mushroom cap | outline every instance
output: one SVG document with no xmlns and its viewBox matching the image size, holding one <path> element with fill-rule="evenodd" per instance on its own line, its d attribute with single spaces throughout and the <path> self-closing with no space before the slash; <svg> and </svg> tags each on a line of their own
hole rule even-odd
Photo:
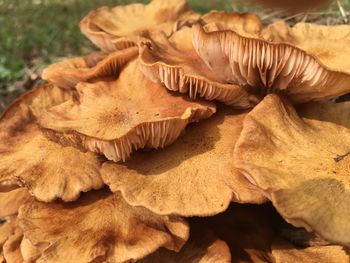
<svg viewBox="0 0 350 263">
<path fill-rule="evenodd" d="M 174 214 L 184 216 L 209 216 L 220 213 L 227 209 L 231 201 L 245 203 L 261 203 L 265 201 L 262 193 L 240 174 L 233 166 L 233 150 L 242 128 L 242 123 L 246 114 L 227 109 L 216 114 L 208 120 L 192 126 L 187 129 L 185 135 L 181 137 L 172 145 L 162 150 L 135 154 L 132 159 L 122 165 L 111 162 L 104 163 L 101 170 L 103 181 L 115 192 L 120 191 L 127 202 L 132 205 L 145 207 L 156 213 L 165 215 Z"/>
<path fill-rule="evenodd" d="M 208 13 L 202 16 L 201 19 L 204 23 L 207 31 L 215 30 L 213 31 L 222 30 L 230 30 L 234 31 L 243 36 L 250 37 L 259 37 L 261 32 L 263 28 L 262 22 L 255 14 L 251 13 L 226 12 L 221 11 L 213 10 Z"/>
<path fill-rule="evenodd" d="M 128 65 L 121 73 L 120 78 L 114 81 L 92 83 L 82 83 L 77 86 L 80 97 L 80 103 L 71 100 L 49 109 L 41 117 L 39 121 L 41 126 L 45 128 L 51 138 L 62 143 L 99 153 L 103 153 L 109 160 L 117 161 L 126 159 L 132 151 L 142 148 L 159 148 L 170 144 L 177 139 L 188 123 L 207 118 L 216 112 L 215 105 L 210 103 L 190 101 L 178 96 L 174 96 L 161 85 L 154 83 L 146 78 L 139 69 L 139 64 L 137 59 Z"/>
<path fill-rule="evenodd" d="M 251 108 L 255 103 L 254 99 L 242 86 L 234 85 L 227 81 L 225 69 L 227 69 L 227 65 L 222 65 L 222 71 L 214 73 L 211 69 L 198 55 L 192 44 L 192 28 L 184 28 L 174 33 L 169 40 L 164 33 L 160 33 L 151 35 L 140 42 L 140 63 L 143 73 L 152 80 L 158 82 L 163 83 L 167 89 L 184 93 L 189 93 L 190 98 L 202 97 L 207 100 L 217 100 L 238 108 Z"/>
<path fill-rule="evenodd" d="M 343 247 L 334 245 L 320 246 L 311 247 L 303 248 L 298 248 L 287 242 L 283 240 L 276 240 L 271 247 L 272 251 L 272 255 L 275 260 L 274 263 L 292 263 L 299 262 L 318 263 L 322 262 L 333 263 L 347 263 L 350 261 L 350 257 Z"/>
<path fill-rule="evenodd" d="M 71 147 L 64 147 L 51 141 L 44 136 L 36 123 L 36 116 L 39 116 L 46 108 L 61 103 L 71 97 L 69 91 L 61 89 L 51 84 L 46 84 L 37 87 L 16 100 L 3 115 L 0 120 L 0 181 L 5 180 L 15 180 L 22 185 L 29 189 L 30 193 L 34 195 L 37 199 L 44 201 L 51 201 L 57 198 L 60 198 L 66 201 L 71 201 L 76 199 L 82 191 L 101 188 L 103 185 L 99 172 L 101 161 L 98 156 L 92 153 L 83 153 L 76 149 Z M 16 190 L 21 192 L 25 190 Z"/>
<path fill-rule="evenodd" d="M 148 5 L 140 4 L 131 4 L 123 6 L 117 6 L 113 8 L 102 7 L 89 13 L 80 23 L 80 29 L 94 44 L 104 51 L 109 52 L 126 48 L 135 45 L 139 36 L 148 31 L 163 31 L 169 36 L 180 27 L 185 24 L 190 23 L 190 24 L 199 19 L 199 15 L 188 9 L 186 0 L 173 0 L 169 1 L 159 0 L 152 0 Z"/>
<path fill-rule="evenodd" d="M 350 246 L 350 226 L 349 222 L 350 214 L 348 207 L 350 199 L 350 129 L 334 123 L 308 119 L 299 117 L 291 105 L 286 101 L 281 100 L 277 95 L 269 95 L 255 108 L 245 118 L 241 135 L 235 147 L 234 159 L 235 165 L 247 178 L 250 182 L 263 190 L 283 217 L 289 222 L 296 226 L 305 228 L 314 231 L 324 238 L 333 242 Z"/>
<path fill-rule="evenodd" d="M 253 38 L 242 36 L 236 32 L 229 30 L 223 30 L 208 32 L 199 25 L 193 25 L 193 44 L 198 54 L 206 64 L 211 66 L 212 71 L 216 73 L 223 71 L 227 72 L 227 80 L 234 84 L 247 85 L 255 89 L 255 92 L 261 94 L 275 92 L 283 92 L 295 103 L 327 99 L 347 93 L 350 89 L 350 78 L 348 60 L 344 59 L 343 51 L 349 49 L 350 36 L 345 33 L 349 31 L 350 26 L 338 27 L 324 27 L 320 28 L 316 25 L 308 24 L 300 24 L 289 30 L 296 34 L 289 34 L 281 41 L 275 35 L 283 35 L 283 30 L 276 26 L 265 29 L 260 38 Z M 330 47 L 321 44 L 331 42 Z M 285 24 L 284 31 L 289 29 Z M 227 65 L 224 70 L 222 65 Z M 328 59 L 329 54 L 333 55 Z M 281 32 L 277 34 L 276 30 Z"/>
<path fill-rule="evenodd" d="M 121 70 L 128 62 L 136 57 L 138 53 L 138 47 L 132 47 L 119 51 L 115 51 L 108 55 L 101 52 L 92 53 L 83 57 L 79 57 L 67 58 L 59 62 L 53 64 L 44 69 L 42 76 L 43 79 L 52 83 L 62 88 L 73 88 L 80 82 L 91 82 L 106 77 L 110 76 L 114 77 L 118 76 Z"/>
<path fill-rule="evenodd" d="M 195 225 L 191 225 L 190 238 L 181 250 L 178 253 L 161 248 L 154 253 L 138 262 L 143 263 L 155 263 L 153 262 L 162 263 L 207 263 L 231 263 L 231 255 L 229 247 L 226 243 L 215 236 L 210 229 L 203 227 L 196 227 Z"/>
<path fill-rule="evenodd" d="M 160 216 L 153 213 L 144 208 L 128 206 L 120 195 L 111 193 L 105 190 L 91 192 L 83 196 L 75 203 L 43 203 L 35 201 L 22 207 L 19 213 L 19 223 L 25 235 L 35 246 L 39 244 L 48 244 L 47 248 L 43 250 L 39 261 L 44 259 L 51 262 L 90 262 L 101 260 L 108 262 L 126 262 L 138 260 L 154 252 L 161 246 L 177 252 L 188 238 L 189 227 L 182 219 L 172 216 Z"/>
<path fill-rule="evenodd" d="M 18 211 L 19 207 L 30 200 L 31 200 L 31 196 L 26 188 L 22 188 L 18 187 L 19 188 L 6 192 L 4 192 L 0 191 L 0 217 L 5 217 L 15 215 L 19 212 Z"/>
</svg>

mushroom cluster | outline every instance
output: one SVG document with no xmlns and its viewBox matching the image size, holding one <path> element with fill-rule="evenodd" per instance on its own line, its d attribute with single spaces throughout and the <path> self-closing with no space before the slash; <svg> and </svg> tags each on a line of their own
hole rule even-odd
<svg viewBox="0 0 350 263">
<path fill-rule="evenodd" d="M 4 219 L 0 227 L 0 262 L 16 263 L 21 262 L 85 263 L 92 262 L 194 263 L 265 262 L 269 263 L 324 262 L 344 263 L 350 260 L 350 102 L 336 102 L 335 98 L 350 92 L 350 25 L 328 26 L 300 23 L 292 27 L 280 21 L 266 26 L 254 15 L 213 11 L 202 16 L 189 9 L 185 0 L 154 0 L 147 4 L 133 4 L 111 8 L 103 7 L 89 13 L 80 23 L 81 31 L 101 50 L 82 57 L 68 58 L 46 68 L 42 76 L 45 82 L 18 98 L 2 115 L 0 121 L 0 216 Z"/>
</svg>

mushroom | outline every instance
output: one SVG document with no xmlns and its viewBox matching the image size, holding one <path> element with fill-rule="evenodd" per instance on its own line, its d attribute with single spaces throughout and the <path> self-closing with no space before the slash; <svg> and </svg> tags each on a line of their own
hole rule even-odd
<svg viewBox="0 0 350 263">
<path fill-rule="evenodd" d="M 196 262 L 201 263 L 231 263 L 231 255 L 230 250 L 227 244 L 223 241 L 219 239 L 213 234 L 211 230 L 204 227 L 199 227 L 195 225 L 191 225 L 191 231 L 190 238 L 184 246 L 178 253 L 161 248 L 154 253 L 138 262 L 143 263 L 152 263 L 156 262 L 161 263 L 192 263 Z"/>
<path fill-rule="evenodd" d="M 67 145 L 73 145 L 81 149 L 104 154 L 109 160 L 118 161 L 127 159 L 132 151 L 142 148 L 161 148 L 174 142 L 189 123 L 210 117 L 216 110 L 215 105 L 211 103 L 190 101 L 178 96 L 174 96 L 165 90 L 161 85 L 151 82 L 139 71 L 139 61 L 135 60 L 126 66 L 117 80 L 111 81 L 102 81 L 91 84 L 81 82 L 77 87 L 80 97 L 79 104 L 74 100 L 70 100 L 55 107 L 50 108 L 39 119 L 40 125 L 45 128 L 51 139 L 58 141 Z"/>
<path fill-rule="evenodd" d="M 344 59 L 342 54 L 347 54 L 350 41 L 349 33 L 350 26 L 321 26 L 309 24 L 299 24 L 291 28 L 284 24 L 275 24 L 264 29 L 259 38 L 245 37 L 236 32 L 230 30 L 206 31 L 205 27 L 198 25 L 193 25 L 193 45 L 201 59 L 209 66 L 216 75 L 223 71 L 227 73 L 226 80 L 234 84 L 251 86 L 252 92 L 259 94 L 275 92 L 286 94 L 293 103 L 298 103 L 321 100 L 338 96 L 350 92 L 350 66 L 348 60 Z"/>
<path fill-rule="evenodd" d="M 115 51 L 110 54 L 98 53 L 92 53 L 83 57 L 77 57 L 65 59 L 57 63 L 51 65 L 45 69 L 42 74 L 42 78 L 62 88 L 73 88 L 80 82 L 92 82 L 109 76 L 113 77 L 118 76 L 122 68 L 131 60 L 137 56 L 139 50 L 135 47 L 131 47 L 120 51 Z"/>
<path fill-rule="evenodd" d="M 227 12 L 214 10 L 206 14 L 201 17 L 202 22 L 205 26 L 206 30 L 212 31 L 223 30 L 230 30 L 234 31 L 239 34 L 246 37 L 259 37 L 263 28 L 262 22 L 254 13 L 250 13 Z"/>
<path fill-rule="evenodd" d="M 0 191 L 0 218 L 2 217 L 6 217 L 16 215 L 18 212 L 19 207 L 31 199 L 31 196 L 26 188 L 19 187 L 17 188 L 7 192 Z"/>
<path fill-rule="evenodd" d="M 152 253 L 160 247 L 164 247 L 178 252 L 188 238 L 188 226 L 185 221 L 175 216 L 160 216 L 153 213 L 144 208 L 128 206 L 119 194 L 112 194 L 105 190 L 89 192 L 74 203 L 43 203 L 34 201 L 21 207 L 18 218 L 20 226 L 23 230 L 25 237 L 29 239 L 33 245 L 44 244 L 48 245 L 43 251 L 38 261 L 45 260 L 51 262 L 95 262 L 99 261 L 112 262 L 128 262 L 140 259 Z"/>
<path fill-rule="evenodd" d="M 80 193 L 94 189 L 102 188 L 103 184 L 99 172 L 101 161 L 99 157 L 92 153 L 82 153 L 77 149 L 70 147 L 66 148 L 47 139 L 36 124 L 36 116 L 40 115 L 44 109 L 62 102 L 71 97 L 69 91 L 66 91 L 50 84 L 44 84 L 27 93 L 15 101 L 3 115 L 0 120 L 0 180 L 15 180 L 21 185 L 25 186 L 37 199 L 48 202 L 58 198 L 68 201 L 76 200 Z M 25 189 L 14 190 L 24 196 L 25 196 Z"/>
<path fill-rule="evenodd" d="M 350 214 L 348 207 L 350 200 L 350 128 L 333 123 L 299 117 L 296 112 L 290 104 L 276 95 L 269 95 L 255 108 L 245 118 L 242 132 L 234 150 L 234 159 L 235 165 L 247 178 L 253 184 L 262 189 L 280 213 L 286 220 L 294 225 L 314 231 L 324 238 L 332 242 L 350 246 L 350 226 L 349 222 Z"/>
<path fill-rule="evenodd" d="M 167 215 L 174 214 L 184 216 L 209 216 L 217 214 L 226 210 L 231 201 L 245 203 L 261 203 L 265 201 L 264 196 L 233 167 L 233 149 L 241 131 L 243 120 L 246 114 L 227 109 L 221 111 L 207 121 L 189 127 L 185 135 L 180 138 L 172 145 L 163 150 L 135 154 L 131 160 L 123 164 L 118 164 L 111 162 L 104 163 L 101 172 L 103 180 L 110 187 L 113 192 L 120 192 L 128 203 L 135 206 L 143 206 L 158 214 Z"/>
<path fill-rule="evenodd" d="M 168 39 L 164 33 L 160 33 L 154 34 L 140 42 L 140 60 L 141 68 L 144 74 L 155 82 L 163 83 L 167 89 L 177 91 L 181 93 L 189 93 L 190 98 L 202 97 L 207 100 L 217 100 L 238 108 L 249 108 L 253 106 L 257 100 L 254 96 L 249 94 L 244 88 L 237 85 L 232 85 L 227 79 L 226 65 L 221 65 L 222 70 L 218 72 L 211 71 L 211 66 L 206 64 L 198 55 L 192 44 L 192 32 L 191 28 L 185 28 L 176 32 Z"/>
<path fill-rule="evenodd" d="M 80 29 L 93 43 L 105 52 L 111 52 L 117 50 L 124 49 L 136 45 L 138 37 L 146 32 L 158 31 L 159 30 L 164 31 L 169 37 L 172 32 L 183 25 L 190 24 L 198 20 L 200 16 L 187 8 L 186 0 L 173 0 L 169 1 L 157 0 L 152 0 L 148 5 L 140 4 L 132 4 L 124 6 L 117 6 L 113 8 L 102 7 L 89 13 L 80 23 Z"/>
</svg>

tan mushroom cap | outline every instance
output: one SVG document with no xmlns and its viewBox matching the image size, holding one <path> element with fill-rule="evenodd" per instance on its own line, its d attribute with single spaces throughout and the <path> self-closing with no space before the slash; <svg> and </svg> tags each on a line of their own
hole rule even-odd
<svg viewBox="0 0 350 263">
<path fill-rule="evenodd" d="M 100 177 L 99 170 L 101 162 L 98 156 L 92 153 L 82 153 L 77 149 L 70 147 L 64 147 L 49 140 L 44 136 L 36 124 L 35 116 L 39 115 L 48 107 L 61 103 L 70 97 L 68 92 L 50 84 L 45 84 L 34 89 L 18 99 L 4 114 L 0 120 L 0 180 L 15 180 L 19 183 L 27 188 L 38 199 L 44 201 L 51 201 L 57 198 L 60 198 L 66 201 L 71 201 L 76 199 L 82 191 L 101 188 L 103 183 Z M 23 193 L 24 189 L 16 190 Z"/>
<path fill-rule="evenodd" d="M 34 245 L 41 244 L 48 244 L 47 248 L 43 251 L 39 261 L 44 260 L 51 262 L 85 262 L 95 262 L 99 260 L 107 262 L 126 262 L 138 260 L 154 252 L 161 246 L 171 250 L 178 251 L 188 238 L 189 227 L 182 219 L 172 216 L 159 216 L 143 208 L 128 206 L 120 195 L 101 190 L 85 194 L 75 203 L 52 203 L 48 204 L 35 201 L 21 208 L 19 214 L 19 223 L 23 230 L 25 235 Z"/>
<path fill-rule="evenodd" d="M 104 77 L 110 76 L 114 77 L 118 76 L 123 66 L 136 57 L 138 53 L 138 47 L 132 47 L 120 51 L 116 51 L 108 55 L 104 53 L 92 53 L 84 57 L 80 57 L 68 58 L 47 67 L 42 74 L 42 78 L 62 88 L 73 88 L 80 82 L 88 82 L 95 81 Z"/>
<path fill-rule="evenodd" d="M 241 85 L 248 85 L 255 89 L 255 92 L 261 94 L 275 92 L 281 92 L 287 95 L 295 103 L 321 100 L 338 96 L 350 91 L 350 74 L 348 60 L 343 57 L 349 47 L 350 36 L 345 33 L 349 31 L 350 26 L 338 27 L 323 27 L 319 30 L 317 25 L 301 24 L 294 27 L 297 32 L 305 38 L 285 39 L 282 43 L 274 34 L 280 28 L 270 27 L 272 38 L 266 28 L 260 38 L 251 38 L 242 36 L 232 30 L 224 30 L 208 32 L 199 25 L 193 25 L 193 44 L 198 54 L 215 73 L 227 71 L 227 81 Z M 318 43 L 327 43 L 332 42 L 329 48 Z M 329 59 L 327 54 L 332 54 Z M 224 70 L 222 65 L 227 65 Z M 303 44 L 299 44 L 299 39 Z"/>
<path fill-rule="evenodd" d="M 198 55 L 192 44 L 192 28 L 185 28 L 174 33 L 170 39 L 163 33 L 154 34 L 140 42 L 140 60 L 141 68 L 145 75 L 154 81 L 162 83 L 170 90 L 177 91 L 181 93 L 188 93 L 191 98 L 202 97 L 207 100 L 217 100 L 238 108 L 251 108 L 257 101 L 244 88 L 237 85 L 233 85 L 226 81 L 226 74 L 225 70 L 226 66 L 223 65 L 221 72 L 213 72 Z"/>
<path fill-rule="evenodd" d="M 196 227 L 195 225 L 191 225 L 191 231 L 190 238 L 184 246 L 179 252 L 175 252 L 164 249 L 160 249 L 151 255 L 137 262 L 144 263 L 180 263 L 231 263 L 231 255 L 230 250 L 227 244 L 223 241 L 217 238 L 210 230 L 203 227 Z"/>
<path fill-rule="evenodd" d="M 172 145 L 163 150 L 158 151 L 138 153 L 134 155 L 132 159 L 124 164 L 116 164 L 112 162 L 104 163 L 101 172 L 104 182 L 115 192 L 120 191 L 127 202 L 132 205 L 145 207 L 158 214 L 175 214 L 185 216 L 210 216 L 226 210 L 231 201 L 245 203 L 263 203 L 265 199 L 260 191 L 241 175 L 233 166 L 233 150 L 242 128 L 242 124 L 245 114 L 226 109 L 216 114 L 207 121 L 194 125 L 188 128 L 185 135 L 181 137 Z"/>
<path fill-rule="evenodd" d="M 350 226 L 349 222 L 350 214 L 348 207 L 350 200 L 350 129 L 333 123 L 303 118 L 300 118 L 290 104 L 281 100 L 277 95 L 269 95 L 253 110 L 247 115 L 243 125 L 243 129 L 235 148 L 234 161 L 237 168 L 248 178 L 250 182 L 263 190 L 283 217 L 289 222 L 296 226 L 301 226 L 314 231 L 326 239 L 350 247 Z"/>
<path fill-rule="evenodd" d="M 52 138 L 65 144 L 72 145 L 98 153 L 102 153 L 110 160 L 117 161 L 127 159 L 132 151 L 142 148 L 161 148 L 174 142 L 189 123 L 207 118 L 216 112 L 215 105 L 210 103 L 190 101 L 178 96 L 171 95 L 162 85 L 154 83 L 146 78 L 139 69 L 139 64 L 136 59 L 126 67 L 116 81 L 102 82 L 91 84 L 83 83 L 78 85 L 77 89 L 80 94 L 80 104 L 72 100 L 51 108 L 40 118 L 40 125 L 47 129 Z"/>
<path fill-rule="evenodd" d="M 19 188 L 6 192 L 4 192 L 0 191 L 0 217 L 5 217 L 15 215 L 19 212 L 18 211 L 19 207 L 30 200 L 31 200 L 31 196 L 26 188 Z"/>
<path fill-rule="evenodd" d="M 186 0 L 173 0 L 169 1 L 159 0 L 152 0 L 148 5 L 140 4 L 131 4 L 123 6 L 117 6 L 113 8 L 102 7 L 89 13 L 80 23 L 80 29 L 93 43 L 104 51 L 109 52 L 126 48 L 136 44 L 138 36 L 143 34 L 148 31 L 163 31 L 169 36 L 180 27 L 184 24 L 193 23 L 199 19 L 199 15 L 188 9 Z"/>
<path fill-rule="evenodd" d="M 206 29 L 210 31 L 214 30 L 232 30 L 239 34 L 243 36 L 250 37 L 259 37 L 263 28 L 262 22 L 254 13 L 250 13 L 227 12 L 214 10 L 206 14 L 201 17 L 202 20 L 206 26 Z"/>
<path fill-rule="evenodd" d="M 276 240 L 272 245 L 272 255 L 276 263 L 294 263 L 298 262 L 317 263 L 322 263 L 320 262 L 329 263 L 346 263 L 350 262 L 350 258 L 349 254 L 345 251 L 343 247 L 333 245 L 309 247 L 305 248 L 297 248 L 289 243 L 285 241 L 281 240 Z"/>
<path fill-rule="evenodd" d="M 325 102 L 318 102 L 308 103 L 302 104 L 297 106 L 297 112 L 302 116 L 308 119 L 313 119 L 323 121 L 331 122 L 350 128 L 350 102 L 346 102 L 336 103 L 327 101 Z"/>
</svg>

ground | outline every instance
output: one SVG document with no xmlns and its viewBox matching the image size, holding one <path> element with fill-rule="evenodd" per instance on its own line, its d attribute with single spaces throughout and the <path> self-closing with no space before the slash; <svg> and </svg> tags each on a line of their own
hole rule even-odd
<svg viewBox="0 0 350 263">
<path fill-rule="evenodd" d="M 45 66 L 66 56 L 85 54 L 94 49 L 93 45 L 79 32 L 78 23 L 90 10 L 103 5 L 113 6 L 133 2 L 149 2 L 144 0 L 25 0 L 0 0 L 0 112 L 17 96 L 40 81 L 40 72 Z M 346 23 L 346 18 L 341 13 L 336 0 L 330 5 L 319 10 L 306 13 L 287 14 L 277 10 L 272 11 L 248 4 L 243 0 L 189 0 L 190 7 L 202 14 L 212 9 L 232 11 L 255 11 L 267 23 L 277 19 L 283 19 L 292 23 L 302 21 L 330 24 Z M 346 13 L 350 8 L 350 0 L 338 0 Z"/>
</svg>

